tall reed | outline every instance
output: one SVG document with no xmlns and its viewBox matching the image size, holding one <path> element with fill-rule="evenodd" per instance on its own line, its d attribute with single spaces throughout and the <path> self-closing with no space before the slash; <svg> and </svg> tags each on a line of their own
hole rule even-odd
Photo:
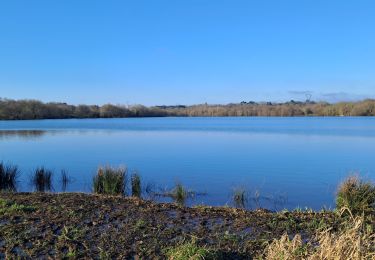
<svg viewBox="0 0 375 260">
<path fill-rule="evenodd" d="M 31 180 L 35 190 L 38 192 L 42 192 L 51 191 L 53 190 L 52 184 L 53 172 L 43 167 L 41 167 L 34 170 Z"/>
<path fill-rule="evenodd" d="M 17 180 L 19 176 L 19 171 L 17 166 L 8 164 L 9 165 L 5 165 L 2 161 L 0 164 L 0 190 L 3 191 L 16 191 L 17 189 Z"/>
</svg>

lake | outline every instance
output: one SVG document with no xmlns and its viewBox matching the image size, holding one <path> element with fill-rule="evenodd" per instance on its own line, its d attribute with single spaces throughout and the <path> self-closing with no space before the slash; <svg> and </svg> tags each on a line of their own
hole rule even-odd
<svg viewBox="0 0 375 260">
<path fill-rule="evenodd" d="M 99 165 L 126 165 L 130 172 L 137 171 L 142 177 L 142 181 L 157 191 L 172 189 L 176 183 L 180 183 L 199 194 L 187 204 L 226 205 L 233 205 L 231 197 L 234 189 L 245 189 L 248 197 L 247 208 L 262 206 L 276 211 L 283 208 L 310 207 L 314 209 L 334 207 L 334 197 L 338 182 L 351 173 L 357 172 L 369 179 L 375 180 L 375 119 L 370 117 L 360 118 L 263 118 L 259 117 L 245 118 L 171 118 L 86 119 L 17 121 L 0 121 L 0 161 L 9 162 L 18 165 L 21 171 L 19 191 L 31 191 L 30 178 L 32 170 L 39 166 L 44 166 L 54 171 L 54 191 L 61 191 L 59 181 L 60 171 L 64 169 L 75 180 L 68 186 L 67 191 L 90 192 L 92 178 Z"/>
</svg>

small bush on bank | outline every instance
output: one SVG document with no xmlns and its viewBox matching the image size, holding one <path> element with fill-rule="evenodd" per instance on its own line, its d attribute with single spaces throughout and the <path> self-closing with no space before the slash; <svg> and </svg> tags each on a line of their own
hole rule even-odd
<svg viewBox="0 0 375 260">
<path fill-rule="evenodd" d="M 340 185 L 338 189 L 336 201 L 336 207 L 340 210 L 345 208 L 350 210 L 352 214 L 356 215 L 360 214 L 364 214 L 366 215 L 375 213 L 375 186 L 373 183 L 364 181 L 357 175 L 347 177 Z"/>
</svg>

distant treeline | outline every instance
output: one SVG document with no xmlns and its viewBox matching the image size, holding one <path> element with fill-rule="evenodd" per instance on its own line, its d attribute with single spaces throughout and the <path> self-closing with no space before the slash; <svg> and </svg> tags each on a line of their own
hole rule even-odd
<svg viewBox="0 0 375 260">
<path fill-rule="evenodd" d="M 43 119 L 58 119 L 81 118 L 114 118 L 137 117 L 152 117 L 167 116 L 168 112 L 165 110 L 157 108 L 150 108 L 140 105 L 128 106 L 124 106 L 107 104 L 102 106 L 92 105 L 79 105 L 75 106 L 64 103 L 45 103 L 35 100 L 18 100 L 0 99 L 0 119 L 5 120 Z"/>
<path fill-rule="evenodd" d="M 358 102 L 344 102 L 332 104 L 325 102 L 311 102 L 313 101 L 300 102 L 291 100 L 293 101 L 282 103 L 277 103 L 267 102 L 263 103 L 251 102 L 242 102 L 238 104 L 216 105 L 194 105 L 183 108 L 167 109 L 168 112 L 179 116 L 276 116 L 280 117 L 289 116 L 375 116 L 375 100 L 366 100 Z"/>
<path fill-rule="evenodd" d="M 218 116 L 322 116 L 375 116 L 375 100 L 366 100 L 358 102 L 344 102 L 332 104 L 325 102 L 314 102 L 310 101 L 302 102 L 293 101 L 282 103 L 271 103 L 243 102 L 235 104 L 219 105 L 210 105 L 206 104 L 187 106 L 180 105 L 176 106 L 160 106 L 148 107 L 140 105 L 134 105 L 130 106 L 106 104 L 102 106 L 92 105 L 79 105 L 75 106 L 64 103 L 45 103 L 34 100 L 18 100 L 0 99 L 0 120 L 46 119 L 85 118 L 114 118 L 137 117 L 154 117 L 177 116 L 190 116 L 194 117 L 201 116 L 205 117 Z"/>
</svg>

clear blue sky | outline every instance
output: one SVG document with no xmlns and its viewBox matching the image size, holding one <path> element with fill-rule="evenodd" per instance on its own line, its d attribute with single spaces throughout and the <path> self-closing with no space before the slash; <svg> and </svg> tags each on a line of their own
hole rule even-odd
<svg viewBox="0 0 375 260">
<path fill-rule="evenodd" d="M 117 1 L 105 0 L 5 0 L 0 2 L 0 96 L 17 99 L 32 98 L 48 101 L 63 101 L 73 103 L 140 103 L 148 105 L 161 104 L 222 103 L 256 100 L 282 101 L 292 99 L 304 99 L 304 91 L 312 92 L 314 100 L 323 99 L 332 101 L 375 97 L 375 1 L 351 0 L 256 0 L 121 0 Z"/>
</svg>

